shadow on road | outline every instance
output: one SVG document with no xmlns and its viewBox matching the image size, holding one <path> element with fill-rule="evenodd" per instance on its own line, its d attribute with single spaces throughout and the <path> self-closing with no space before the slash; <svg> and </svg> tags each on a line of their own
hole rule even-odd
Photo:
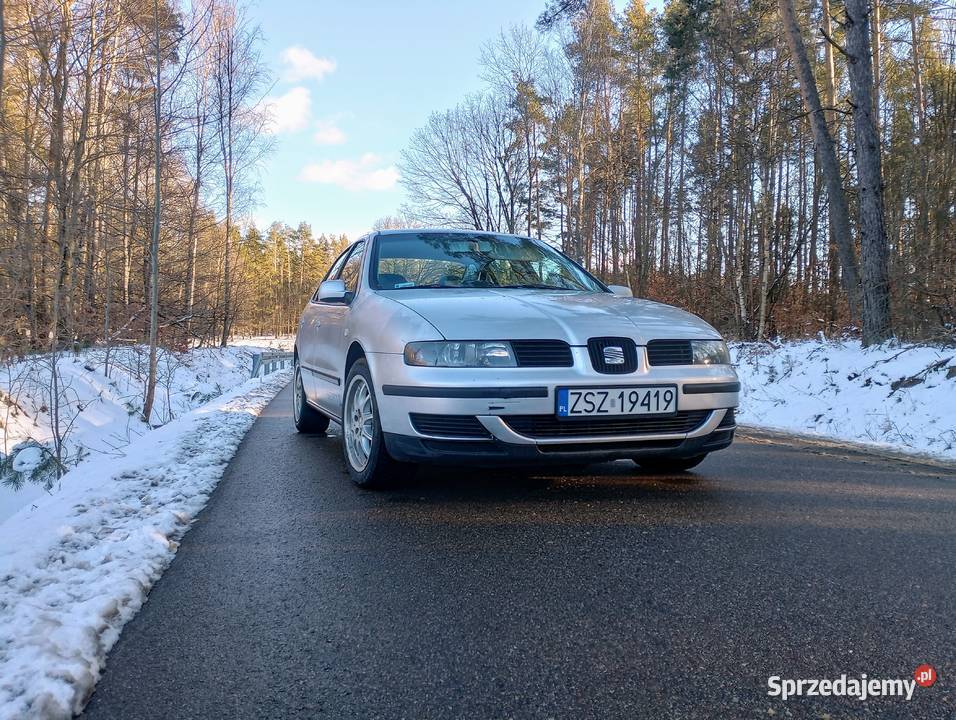
<svg viewBox="0 0 956 720">
<path fill-rule="evenodd" d="M 414 498 L 421 502 L 459 500 L 465 501 L 478 500 L 497 502 L 512 502 L 637 500 L 650 501 L 672 497 L 676 493 L 695 492 L 708 495 L 716 489 L 705 472 L 691 472 L 666 475 L 643 472 L 631 461 L 617 462 L 567 468 L 485 468 L 463 469 L 454 467 L 428 466 L 420 468 L 412 478 L 388 493 L 394 502 L 409 502 Z"/>
<path fill-rule="evenodd" d="M 350 487 L 342 456 L 339 428 L 334 424 L 328 436 L 294 436 L 295 451 L 313 460 L 308 465 L 326 468 L 318 482 L 341 484 L 340 508 L 366 512 L 379 521 L 440 522 L 451 524 L 499 525 L 552 522 L 566 526 L 615 525 L 704 524 L 714 527 L 773 527 L 875 530 L 944 536 L 953 532 L 947 521 L 956 510 L 956 485 L 945 481 L 956 477 L 949 469 L 876 457 L 849 448 L 836 464 L 834 455 L 799 445 L 773 445 L 745 440 L 707 458 L 700 466 L 688 472 L 667 474 L 646 471 L 627 460 L 588 465 L 546 466 L 535 468 L 491 468 L 425 465 L 393 488 L 373 491 Z M 285 413 L 261 418 L 258 425 L 288 437 L 292 433 Z"/>
</svg>

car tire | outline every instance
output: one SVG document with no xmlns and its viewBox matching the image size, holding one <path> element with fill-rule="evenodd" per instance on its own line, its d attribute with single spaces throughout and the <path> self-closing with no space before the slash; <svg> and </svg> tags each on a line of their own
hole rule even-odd
<svg viewBox="0 0 956 720">
<path fill-rule="evenodd" d="M 330 419 L 325 415 L 316 410 L 307 402 L 299 366 L 297 361 L 294 366 L 293 389 L 293 419 L 297 432 L 305 434 L 324 434 L 329 427 Z"/>
<path fill-rule="evenodd" d="M 380 489 L 393 486 L 405 479 L 414 471 L 414 465 L 398 462 L 390 456 L 385 445 L 372 378 L 367 362 L 360 358 L 351 366 L 346 379 L 342 413 L 342 435 L 346 466 L 353 482 L 361 488 Z"/>
<path fill-rule="evenodd" d="M 707 457 L 707 453 L 685 458 L 679 458 L 663 456 L 651 456 L 634 458 L 634 462 L 638 464 L 642 469 L 654 472 L 681 472 L 686 471 L 697 466 Z"/>
</svg>

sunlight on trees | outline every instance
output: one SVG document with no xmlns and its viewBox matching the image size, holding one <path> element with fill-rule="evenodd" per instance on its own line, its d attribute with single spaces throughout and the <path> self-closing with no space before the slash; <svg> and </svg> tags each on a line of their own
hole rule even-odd
<svg viewBox="0 0 956 720">
<path fill-rule="evenodd" d="M 956 313 L 956 247 L 953 242 L 956 177 L 953 136 L 956 113 L 956 16 L 952 7 L 936 1 L 872 7 L 863 0 L 805 3 L 765 0 L 669 0 L 659 14 L 634 0 L 618 15 L 606 0 L 551 0 L 535 30 L 514 27 L 489 42 L 481 56 L 485 91 L 448 110 L 434 113 L 408 144 L 400 170 L 409 197 L 405 215 L 426 223 L 523 233 L 551 240 L 608 281 L 629 284 L 636 293 L 689 308 L 731 335 L 749 339 L 861 327 L 865 342 L 877 342 L 891 335 L 952 338 Z"/>
</svg>

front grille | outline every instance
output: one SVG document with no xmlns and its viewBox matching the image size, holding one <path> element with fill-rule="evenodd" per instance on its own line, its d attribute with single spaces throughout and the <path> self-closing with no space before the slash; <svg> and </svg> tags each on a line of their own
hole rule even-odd
<svg viewBox="0 0 956 720">
<path fill-rule="evenodd" d="M 637 355 L 635 343 L 632 339 L 621 337 L 598 337 L 588 339 L 588 349 L 593 368 L 598 372 L 604 374 L 620 374 L 633 373 L 637 368 Z"/>
<path fill-rule="evenodd" d="M 726 411 L 724 416 L 720 422 L 717 427 L 719 428 L 732 427 L 736 424 L 735 419 L 735 409 L 731 408 Z"/>
<path fill-rule="evenodd" d="M 517 366 L 522 367 L 573 367 L 573 359 L 570 346 L 566 342 L 558 340 L 512 340 L 511 344 L 516 356 Z"/>
<path fill-rule="evenodd" d="M 424 435 L 469 438 L 487 438 L 491 436 L 474 415 L 447 415 L 410 413 L 411 422 L 415 430 Z"/>
<path fill-rule="evenodd" d="M 690 341 L 686 340 L 653 340 L 647 343 L 648 364 L 653 366 L 676 365 L 687 365 L 693 363 L 693 356 Z"/>
<path fill-rule="evenodd" d="M 553 415 L 522 415 L 502 416 L 502 420 L 517 433 L 533 438 L 590 437 L 675 433 L 685 433 L 690 432 L 702 425 L 710 414 L 711 410 L 682 411 L 668 416 L 649 416 L 615 417 L 562 420 Z"/>
</svg>

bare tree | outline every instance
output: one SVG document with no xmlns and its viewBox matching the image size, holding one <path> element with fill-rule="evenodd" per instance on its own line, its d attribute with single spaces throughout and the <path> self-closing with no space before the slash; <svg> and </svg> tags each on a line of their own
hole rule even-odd
<svg viewBox="0 0 956 720">
<path fill-rule="evenodd" d="M 243 184 L 251 182 L 255 164 L 266 147 L 260 142 L 265 119 L 259 108 L 266 78 L 266 72 L 259 53 L 260 30 L 251 22 L 242 7 L 221 3 L 217 8 L 213 25 L 214 74 L 217 135 L 223 184 L 224 220 L 224 254 L 221 346 L 227 346 L 235 313 L 233 294 L 234 274 L 233 240 L 236 205 Z"/>
<path fill-rule="evenodd" d="M 471 96 L 454 109 L 432 115 L 426 127 L 416 132 L 402 156 L 402 179 L 415 209 L 415 220 L 437 224 L 444 223 L 481 230 L 513 232 L 517 229 L 519 206 L 526 189 L 522 149 L 508 120 L 507 106 L 494 96 Z"/>
<path fill-rule="evenodd" d="M 154 115 L 154 194 L 153 217 L 149 248 L 150 268 L 150 289 L 149 298 L 150 316 L 148 341 L 149 347 L 149 369 L 143 408 L 143 420 L 149 424 L 152 412 L 157 375 L 158 319 L 159 305 L 159 246 L 162 210 L 162 139 L 163 117 L 162 113 L 163 93 L 163 49 L 161 41 L 159 6 L 158 0 L 153 1 L 154 69 L 153 107 Z"/>
<path fill-rule="evenodd" d="M 191 175 L 192 187 L 186 240 L 187 244 L 186 275 L 184 283 L 185 336 L 190 339 L 196 295 L 197 259 L 200 235 L 198 225 L 203 190 L 211 159 L 209 129 L 211 118 L 211 79 L 213 68 L 213 50 L 211 46 L 211 24 L 214 6 L 210 0 L 191 3 L 193 42 L 197 49 L 197 57 L 190 76 L 189 90 L 192 95 L 190 105 L 192 112 L 191 124 L 192 136 L 188 151 L 191 155 Z"/>
<path fill-rule="evenodd" d="M 187 125 L 184 120 L 179 89 L 192 62 L 201 37 L 196 31 L 196 26 L 184 28 L 179 14 L 157 0 L 153 0 L 151 71 L 152 85 L 153 137 L 153 204 L 148 256 L 149 264 L 149 289 L 148 296 L 149 318 L 148 342 L 149 350 L 149 363 L 143 410 L 144 422 L 150 422 L 154 402 L 157 379 L 157 360 L 159 344 L 160 283 L 160 243 L 164 219 L 164 199 L 163 195 L 165 147 L 167 141 L 171 142 Z M 202 12 L 193 12 L 189 19 L 198 25 L 204 23 L 205 17 Z M 168 65 L 171 71 L 165 72 Z"/>
<path fill-rule="evenodd" d="M 853 314 L 858 317 L 862 305 L 859 270 L 852 239 L 849 211 L 843 186 L 842 176 L 833 141 L 828 128 L 794 6 L 793 0 L 778 0 L 779 13 L 799 82 L 802 97 L 808 113 L 818 161 L 823 174 L 829 201 L 829 220 L 833 239 L 837 244 L 843 275 L 843 280 Z"/>
<path fill-rule="evenodd" d="M 887 258 L 887 241 L 883 202 L 883 184 L 879 132 L 874 109 L 874 81 L 870 40 L 869 17 L 870 9 L 867 0 L 846 0 L 846 49 L 852 101 L 858 187 L 859 191 L 858 206 L 863 265 L 863 341 L 865 345 L 880 342 L 892 336 Z"/>
</svg>

